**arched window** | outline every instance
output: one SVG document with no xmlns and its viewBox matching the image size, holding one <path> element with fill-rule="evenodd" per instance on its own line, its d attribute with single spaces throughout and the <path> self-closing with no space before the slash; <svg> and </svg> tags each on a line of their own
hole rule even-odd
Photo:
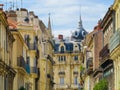
<svg viewBox="0 0 120 90">
<path fill-rule="evenodd" d="M 60 52 L 63 53 L 64 53 L 64 46 L 61 46 L 61 48 Z"/>
</svg>

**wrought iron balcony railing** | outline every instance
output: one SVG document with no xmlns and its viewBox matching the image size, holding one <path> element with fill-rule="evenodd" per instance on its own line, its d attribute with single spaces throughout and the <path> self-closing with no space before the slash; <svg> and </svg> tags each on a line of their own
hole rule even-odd
<svg viewBox="0 0 120 90">
<path fill-rule="evenodd" d="M 78 71 L 74 71 L 73 73 L 74 75 L 78 75 Z"/>
<path fill-rule="evenodd" d="M 65 75 L 65 72 L 63 71 L 61 71 L 57 74 L 61 75 Z"/>
<path fill-rule="evenodd" d="M 100 64 L 104 63 L 109 57 L 110 52 L 109 51 L 108 44 L 106 44 L 100 52 L 99 54 L 100 58 Z"/>
<path fill-rule="evenodd" d="M 20 56 L 21 57 L 17 57 L 17 66 L 22 67 L 23 69 L 27 69 L 25 67 L 26 63 L 25 62 L 24 57 Z"/>
<path fill-rule="evenodd" d="M 36 67 L 30 67 L 30 73 L 33 73 L 37 74 L 38 72 L 38 68 Z"/>
</svg>

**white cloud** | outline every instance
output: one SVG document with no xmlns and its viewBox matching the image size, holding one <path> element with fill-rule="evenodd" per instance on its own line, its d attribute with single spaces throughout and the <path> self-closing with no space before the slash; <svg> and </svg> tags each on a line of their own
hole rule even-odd
<svg viewBox="0 0 120 90">
<path fill-rule="evenodd" d="M 29 9 L 27 10 L 32 10 L 34 11 L 36 15 L 38 15 L 41 20 L 47 25 L 48 15 L 49 11 L 51 14 L 51 18 L 53 31 L 54 35 L 62 34 L 62 33 L 66 36 L 70 35 L 70 31 L 77 30 L 75 29 L 79 26 L 78 25 L 80 10 L 80 6 L 81 4 L 81 9 L 83 24 L 85 25 L 83 25 L 86 30 L 90 30 L 91 31 L 97 23 L 99 19 L 103 17 L 105 14 L 105 13 L 110 5 L 114 0 L 96 0 L 23 0 L 23 7 L 25 7 Z M 22 0 L 17 0 L 20 2 Z M 21 3 L 17 3 L 19 4 Z"/>
<path fill-rule="evenodd" d="M 58 29 L 60 30 L 55 30 L 53 33 L 54 37 L 58 37 L 59 34 L 61 34 L 66 37 L 70 36 L 72 31 L 71 29 Z"/>
</svg>

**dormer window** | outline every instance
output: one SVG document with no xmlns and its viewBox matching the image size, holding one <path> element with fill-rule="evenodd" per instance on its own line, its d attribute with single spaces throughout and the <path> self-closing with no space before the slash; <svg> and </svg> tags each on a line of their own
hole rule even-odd
<svg viewBox="0 0 120 90">
<path fill-rule="evenodd" d="M 64 46 L 61 46 L 60 52 L 63 53 L 64 53 Z"/>
</svg>

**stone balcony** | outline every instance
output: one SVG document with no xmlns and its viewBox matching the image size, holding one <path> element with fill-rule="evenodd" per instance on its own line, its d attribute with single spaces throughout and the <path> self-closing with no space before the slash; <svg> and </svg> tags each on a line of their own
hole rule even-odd
<svg viewBox="0 0 120 90">
<path fill-rule="evenodd" d="M 69 85 L 67 84 L 55 84 L 54 86 L 55 90 L 59 90 L 57 89 L 64 90 L 69 90 L 70 89 L 71 90 L 76 89 L 74 90 L 78 89 L 79 85 L 77 84 L 73 84 L 75 83 Z"/>
<path fill-rule="evenodd" d="M 59 71 L 59 73 L 57 74 L 61 75 L 65 75 L 65 71 Z"/>
<path fill-rule="evenodd" d="M 36 67 L 30 67 L 30 74 L 31 74 L 33 78 L 37 78 L 38 76 L 38 68 Z"/>
<path fill-rule="evenodd" d="M 71 88 L 76 89 L 78 89 L 78 84 L 71 84 Z"/>
<path fill-rule="evenodd" d="M 58 89 L 64 89 L 65 90 L 67 88 L 67 84 L 55 84 L 54 86 L 55 90 Z"/>
</svg>

